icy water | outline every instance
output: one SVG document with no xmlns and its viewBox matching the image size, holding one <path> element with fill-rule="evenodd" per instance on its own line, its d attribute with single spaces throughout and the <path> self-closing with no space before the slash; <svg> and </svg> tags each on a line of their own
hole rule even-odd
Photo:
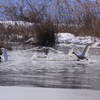
<svg viewBox="0 0 100 100">
<path fill-rule="evenodd" d="M 57 49 L 64 52 L 64 54 L 59 54 L 51 52 L 49 54 L 46 59 L 43 54 L 43 53 L 38 52 L 30 51 L 19 50 L 13 49 L 12 51 L 8 51 L 8 55 L 9 59 L 7 62 L 1 62 L 0 65 L 0 85 L 3 86 L 23 86 L 42 87 L 61 88 L 80 88 L 80 89 L 84 88 L 89 89 L 93 89 L 100 90 L 100 50 L 99 46 L 98 48 L 92 48 L 89 52 L 89 57 L 88 55 L 89 61 L 84 60 L 82 61 L 76 61 L 76 58 L 71 56 L 69 58 L 68 54 L 67 56 L 69 48 L 66 46 L 56 46 L 56 50 Z M 34 56 L 32 60 L 32 58 L 33 54 Z"/>
</svg>

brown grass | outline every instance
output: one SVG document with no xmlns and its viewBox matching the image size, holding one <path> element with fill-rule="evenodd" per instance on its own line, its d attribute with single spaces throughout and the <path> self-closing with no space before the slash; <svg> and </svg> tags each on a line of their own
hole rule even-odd
<svg viewBox="0 0 100 100">
<path fill-rule="evenodd" d="M 83 2 L 81 1 L 83 0 L 75 0 L 73 3 L 73 5 L 71 5 L 66 1 L 68 0 L 56 0 L 56 2 L 55 3 L 50 0 L 51 5 L 49 7 L 49 3 L 43 3 L 39 5 L 37 5 L 27 0 L 22 0 L 22 3 L 16 4 L 15 5 L 10 2 L 6 5 L 4 4 L 0 6 L 1 7 L 3 8 L 3 11 L 1 11 L 3 17 L 4 17 L 8 20 L 19 20 L 33 23 L 33 25 L 25 27 L 25 25 L 22 26 L 22 25 L 9 26 L 5 28 L 1 23 L 0 28 L 0 37 L 2 37 L 6 40 L 12 39 L 12 41 L 19 41 L 23 42 L 31 37 L 35 37 L 37 42 L 37 44 L 44 45 L 53 45 L 56 43 L 56 39 L 57 39 L 54 33 L 63 32 L 68 32 L 72 33 L 77 36 L 89 36 L 100 37 L 100 2 L 96 1 L 92 2 L 94 3 L 87 2 L 89 1 Z M 20 35 L 24 37 L 20 40 L 17 39 L 16 35 Z M 5 41 L 1 39 L 0 41 Z M 27 9 L 25 9 L 26 7 L 27 5 Z"/>
</svg>

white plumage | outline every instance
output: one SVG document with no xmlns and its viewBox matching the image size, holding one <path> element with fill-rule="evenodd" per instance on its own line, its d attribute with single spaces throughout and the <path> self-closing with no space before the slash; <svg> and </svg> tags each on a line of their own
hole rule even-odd
<svg viewBox="0 0 100 100">
<path fill-rule="evenodd" d="M 31 51 L 36 51 L 45 52 L 43 53 L 48 54 L 49 50 L 50 50 L 56 53 L 64 53 L 62 52 L 57 50 L 51 47 L 47 47 L 43 46 L 44 47 L 37 47 L 25 50 L 24 51 L 24 52 Z"/>
<path fill-rule="evenodd" d="M 99 42 L 95 42 L 93 43 L 87 44 L 83 50 L 81 54 L 79 50 L 76 46 L 77 45 L 74 45 L 76 50 L 77 50 L 78 53 L 74 52 L 71 53 L 75 54 L 78 58 L 78 60 L 83 59 L 89 60 L 86 58 L 88 57 L 86 57 L 90 48 L 91 47 L 95 47 L 100 44 Z"/>
<path fill-rule="evenodd" d="M 35 60 L 38 58 L 46 58 L 51 57 L 50 58 L 53 56 L 50 57 L 50 53 L 52 52 L 62 54 L 63 52 L 57 50 L 51 47 L 39 46 L 40 47 L 36 47 L 29 49 L 23 51 L 25 52 L 30 51 L 34 51 L 33 54 L 32 59 Z"/>
<path fill-rule="evenodd" d="M 6 61 L 8 61 L 8 57 L 7 50 L 4 48 L 0 48 L 0 50 L 3 50 L 3 54 L 5 62 Z"/>
<path fill-rule="evenodd" d="M 42 50 L 47 54 L 49 51 L 50 50 L 56 53 L 64 53 L 62 52 L 50 47 L 42 47 L 41 50 Z"/>
</svg>

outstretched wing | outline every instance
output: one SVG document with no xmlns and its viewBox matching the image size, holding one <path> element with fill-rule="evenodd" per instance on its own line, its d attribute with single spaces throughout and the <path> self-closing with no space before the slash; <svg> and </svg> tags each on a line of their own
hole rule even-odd
<svg viewBox="0 0 100 100">
<path fill-rule="evenodd" d="M 91 44 L 91 47 L 95 47 L 99 45 L 100 43 L 100 42 L 95 42 Z"/>
<path fill-rule="evenodd" d="M 53 48 L 49 47 L 49 49 L 57 53 L 64 53 Z"/>
<path fill-rule="evenodd" d="M 31 51 L 34 50 L 32 51 L 39 50 L 40 50 L 40 47 L 35 47 L 33 48 L 29 49 L 22 51 L 24 52 Z"/>
<path fill-rule="evenodd" d="M 87 56 L 88 52 L 90 48 L 91 44 L 87 44 L 83 50 L 82 55 Z"/>
<path fill-rule="evenodd" d="M 82 53 L 82 55 L 83 55 L 87 56 L 88 52 L 91 46 L 92 47 L 97 47 L 95 46 L 99 45 L 99 42 L 94 42 L 90 44 L 88 44 L 86 45 Z"/>
<path fill-rule="evenodd" d="M 57 50 L 50 47 L 37 47 L 33 48 L 25 50 L 23 51 L 25 52 L 33 50 L 51 50 L 57 53 L 64 53 L 62 52 Z"/>
<path fill-rule="evenodd" d="M 78 54 L 82 54 L 81 53 L 77 46 L 73 43 L 70 44 L 71 49 L 68 51 L 72 52 L 70 51 L 75 52 Z"/>
<path fill-rule="evenodd" d="M 77 48 L 75 44 L 74 45 L 74 46 L 76 53 L 80 54 L 81 53 L 78 48 Z"/>
</svg>

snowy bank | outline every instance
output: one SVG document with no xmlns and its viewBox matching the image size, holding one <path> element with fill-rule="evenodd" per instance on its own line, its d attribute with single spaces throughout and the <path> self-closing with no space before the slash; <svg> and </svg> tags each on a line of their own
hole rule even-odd
<svg viewBox="0 0 100 100">
<path fill-rule="evenodd" d="M 58 40 L 58 42 L 61 43 L 71 43 L 80 44 L 84 44 L 91 43 L 95 41 L 99 41 L 100 43 L 100 38 L 93 37 L 89 36 L 81 37 L 83 36 L 74 36 L 73 34 L 69 33 L 59 33 L 57 34 Z"/>
<path fill-rule="evenodd" d="M 88 90 L 81 89 L 83 90 L 77 89 L 62 89 L 46 88 L 40 88 L 24 87 L 17 87 L 13 86 L 15 87 L 11 86 L 10 87 L 4 86 L 0 86 L 0 100 L 100 100 L 100 91 Z"/>
<path fill-rule="evenodd" d="M 66 44 L 73 43 L 77 44 L 81 44 L 84 45 L 82 44 L 93 43 L 95 41 L 96 41 L 100 42 L 100 38 L 93 37 L 89 36 L 74 36 L 74 34 L 70 33 L 58 33 L 57 36 L 57 40 L 58 38 L 57 42 L 61 44 L 63 43 Z M 35 40 L 37 39 L 31 38 L 30 38 L 26 41 L 24 42 L 27 43 L 32 43 L 30 44 L 35 43 L 37 42 Z"/>
<path fill-rule="evenodd" d="M 33 25 L 33 24 L 28 22 L 22 21 L 0 21 L 0 24 L 2 24 L 6 26 L 7 27 L 10 25 L 15 26 L 13 25 L 18 25 L 25 26 L 25 27 Z"/>
</svg>

